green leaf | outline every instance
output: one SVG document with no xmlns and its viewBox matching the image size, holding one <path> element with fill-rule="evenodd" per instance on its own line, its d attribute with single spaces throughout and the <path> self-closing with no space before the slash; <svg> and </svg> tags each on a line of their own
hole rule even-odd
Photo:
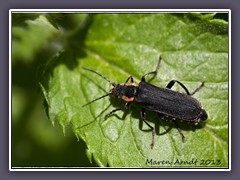
<svg viewBox="0 0 240 180">
<path fill-rule="evenodd" d="M 94 159 L 99 166 L 122 167 L 222 167 L 228 167 L 229 160 L 228 155 L 228 24 L 224 21 L 212 21 L 210 14 L 204 18 L 199 18 L 191 14 L 99 14 L 87 16 L 76 34 L 75 39 L 71 37 L 72 44 L 79 44 L 79 49 L 72 49 L 68 47 L 53 58 L 46 68 L 46 80 L 42 87 L 47 103 L 49 117 L 52 122 L 58 121 L 65 130 L 66 126 L 71 125 L 74 133 L 86 142 L 87 148 L 87 154 L 90 160 Z M 172 123 L 160 122 L 155 113 L 147 111 L 146 120 L 156 128 L 155 145 L 153 149 L 150 148 L 152 132 L 140 119 L 140 105 L 134 104 L 125 112 L 119 111 L 105 121 L 104 117 L 108 112 L 125 104 L 122 100 L 109 97 L 102 99 L 83 108 L 81 106 L 109 92 L 112 88 L 110 84 L 97 75 L 82 69 L 83 66 L 96 71 L 117 83 L 124 83 L 131 74 L 138 83 L 142 75 L 155 69 L 160 53 L 163 58 L 158 74 L 150 83 L 164 88 L 170 80 L 177 79 L 192 91 L 205 81 L 205 86 L 193 96 L 201 102 L 209 117 L 205 124 L 197 126 L 183 123 L 178 123 L 186 137 L 186 143 L 182 141 L 177 129 Z M 182 164 L 177 161 L 188 161 L 189 163 Z M 180 87 L 176 86 L 175 90 L 182 91 Z"/>
<path fill-rule="evenodd" d="M 12 34 L 12 56 L 13 62 L 14 64 L 17 60 L 21 60 L 26 63 L 29 62 L 33 62 L 36 55 L 40 50 L 42 48 L 46 45 L 48 44 L 49 46 L 49 39 L 55 36 L 59 33 L 59 31 L 51 25 L 48 21 L 45 16 L 41 15 L 37 16 L 36 14 L 29 14 L 27 15 L 23 13 L 21 14 L 14 14 L 13 12 L 12 17 L 13 21 Z"/>
</svg>

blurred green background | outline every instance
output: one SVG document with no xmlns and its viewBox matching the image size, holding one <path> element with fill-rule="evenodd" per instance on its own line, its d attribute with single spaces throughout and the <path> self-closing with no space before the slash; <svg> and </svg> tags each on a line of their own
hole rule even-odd
<svg viewBox="0 0 240 180">
<path fill-rule="evenodd" d="M 40 78 L 43 71 L 43 67 L 50 59 L 53 56 L 64 47 L 72 47 L 70 39 L 81 29 L 81 22 L 85 19 L 86 15 L 82 14 L 48 14 L 12 13 L 12 101 L 12 112 L 11 135 L 11 163 L 12 167 L 67 167 L 69 166 L 74 167 L 95 166 L 95 163 L 91 164 L 86 156 L 86 144 L 80 139 L 78 140 L 69 127 L 64 134 L 61 126 L 57 123 L 53 125 L 47 117 L 43 104 L 44 100 L 39 84 Z"/>
</svg>

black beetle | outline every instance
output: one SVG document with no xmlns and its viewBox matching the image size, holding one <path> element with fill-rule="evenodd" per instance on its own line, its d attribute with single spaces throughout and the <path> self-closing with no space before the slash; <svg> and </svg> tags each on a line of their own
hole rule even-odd
<svg viewBox="0 0 240 180">
<path fill-rule="evenodd" d="M 192 96 L 204 86 L 204 82 L 197 88 L 191 93 L 188 90 L 182 83 L 176 80 L 170 81 L 166 87 L 167 88 L 158 87 L 146 82 L 145 77 L 152 74 L 155 77 L 160 66 L 160 64 L 162 59 L 160 55 L 155 71 L 149 72 L 142 76 L 141 81 L 139 84 L 134 83 L 134 80 L 132 76 L 128 77 L 128 78 L 124 84 L 117 84 L 111 81 L 104 76 L 92 70 L 87 68 L 82 68 L 98 75 L 110 83 L 113 87 L 111 92 L 92 101 L 82 106 L 83 107 L 89 105 L 89 104 L 107 96 L 112 95 L 117 98 L 123 99 L 126 103 L 124 107 L 118 108 L 113 110 L 105 116 L 105 120 L 106 119 L 115 112 L 121 110 L 127 110 L 132 102 L 136 102 L 142 106 L 141 115 L 141 119 L 151 128 L 152 132 L 152 141 L 151 146 L 154 147 L 154 140 L 155 130 L 145 119 L 145 109 L 152 111 L 157 113 L 159 117 L 162 117 L 163 115 L 171 117 L 177 128 L 183 140 L 185 138 L 181 130 L 176 122 L 178 120 L 191 123 L 196 125 L 200 122 L 205 121 L 208 117 L 207 113 L 201 106 L 200 102 L 194 98 Z M 186 94 L 171 90 L 171 89 L 176 82 L 185 90 Z"/>
</svg>

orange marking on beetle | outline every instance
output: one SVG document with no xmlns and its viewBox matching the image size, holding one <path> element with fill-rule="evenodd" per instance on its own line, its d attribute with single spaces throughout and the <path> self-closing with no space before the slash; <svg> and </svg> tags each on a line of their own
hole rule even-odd
<svg viewBox="0 0 240 180">
<path fill-rule="evenodd" d="M 134 101 L 134 97 L 128 98 L 130 97 L 124 96 L 120 97 L 127 102 L 129 102 Z"/>
<path fill-rule="evenodd" d="M 128 86 L 135 86 L 135 87 L 139 85 L 135 83 L 126 83 L 123 85 Z"/>
</svg>

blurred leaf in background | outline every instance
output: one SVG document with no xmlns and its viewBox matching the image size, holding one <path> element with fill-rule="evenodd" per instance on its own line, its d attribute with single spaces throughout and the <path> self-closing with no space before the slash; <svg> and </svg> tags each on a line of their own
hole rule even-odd
<svg viewBox="0 0 240 180">
<path fill-rule="evenodd" d="M 70 129 L 66 131 L 64 136 L 62 129 L 58 124 L 52 125 L 46 115 L 43 104 L 44 100 L 38 84 L 42 74 L 42 66 L 49 61 L 52 56 L 62 49 L 64 38 L 67 33 L 65 29 L 60 30 L 53 25 L 53 20 L 60 20 L 66 15 L 62 14 L 40 14 L 18 13 L 13 13 L 12 16 L 12 138 L 12 160 L 12 167 L 49 167 L 62 166 L 66 167 L 71 166 L 93 166 L 86 157 L 85 152 L 86 144 L 82 141 L 77 139 Z M 73 28 L 78 26 L 77 22 L 71 24 Z"/>
<path fill-rule="evenodd" d="M 218 14 L 212 13 L 203 14 L 199 13 L 164 14 L 160 13 L 138 14 L 19 14 L 13 15 L 12 42 L 13 68 L 13 84 L 12 162 L 12 166 L 80 166 L 141 167 L 147 167 L 146 161 L 151 159 L 175 162 L 179 159 L 189 161 L 193 159 L 215 162 L 199 164 L 195 167 L 228 167 L 228 30 L 227 13 Z M 111 98 L 106 98 L 81 109 L 82 105 L 108 92 L 111 88 L 109 84 L 95 75 L 82 70 L 83 66 L 97 71 L 115 82 L 123 83 L 131 74 L 138 82 L 142 75 L 154 69 L 160 54 L 163 58 L 159 73 L 151 83 L 163 87 L 172 79 L 176 79 L 182 82 L 192 91 L 204 80 L 206 86 L 198 93 L 194 97 L 200 101 L 210 117 L 205 124 L 196 127 L 186 124 L 180 124 L 187 139 L 185 143 L 182 142 L 177 130 L 171 123 L 160 122 L 155 114 L 147 111 L 147 119 L 156 129 L 157 133 L 155 146 L 153 150 L 150 148 L 151 134 L 147 127 L 139 120 L 140 114 L 140 106 L 135 104 L 126 112 L 118 112 L 104 122 L 104 116 L 113 109 L 123 106 L 124 102 Z M 47 119 L 41 107 L 42 99 L 37 93 L 38 81 L 44 95 L 46 112 L 54 127 L 61 125 L 65 137 L 59 133 L 60 129 L 53 128 Z M 172 163 L 164 166 L 180 167 L 189 165 L 177 165 Z M 177 86 L 175 90 L 182 90 Z M 90 159 L 90 164 L 85 155 Z M 215 163 L 220 159 L 220 164 Z M 79 141 L 74 137 L 73 132 Z"/>
</svg>

